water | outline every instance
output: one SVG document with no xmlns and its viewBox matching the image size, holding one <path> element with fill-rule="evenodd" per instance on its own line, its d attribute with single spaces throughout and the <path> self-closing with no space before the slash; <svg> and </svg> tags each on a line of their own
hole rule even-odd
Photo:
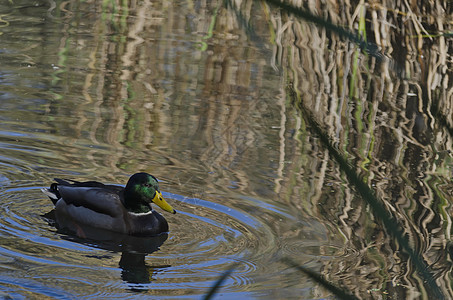
<svg viewBox="0 0 453 300">
<path fill-rule="evenodd" d="M 217 295 L 226 298 L 326 298 L 330 293 L 281 260 L 287 257 L 362 296 L 415 295 L 424 290 L 413 269 L 405 276 L 405 268 L 411 269 L 364 201 L 358 195 L 296 108 L 286 97 L 284 78 L 298 67 L 285 68 L 272 44 L 264 10 L 257 10 L 255 37 L 250 37 L 234 23 L 235 18 L 219 4 L 138 2 L 126 8 L 106 1 L 33 2 L 7 1 L 0 4 L 0 233 L 0 295 L 15 298 L 201 298 L 228 267 L 235 267 Z M 442 127 L 432 126 L 427 116 L 419 112 L 416 98 L 409 96 L 410 111 L 400 113 L 410 121 L 414 115 L 415 134 L 404 133 L 409 143 L 402 143 L 396 134 L 384 139 L 379 131 L 406 130 L 396 124 L 387 127 L 387 116 L 399 111 L 377 96 L 368 102 L 349 98 L 326 98 L 311 87 L 303 90 L 305 100 L 312 103 L 318 119 L 331 125 L 329 134 L 350 156 L 349 161 L 357 164 L 383 199 L 395 204 L 399 220 L 406 220 L 410 237 L 420 235 L 422 256 L 436 259 L 440 275 L 450 276 L 447 258 L 440 255 L 449 239 L 448 225 L 451 195 L 451 139 Z M 140 171 L 149 172 L 158 178 L 165 198 L 179 212 L 175 216 L 162 212 L 170 226 L 169 234 L 156 238 L 134 238 L 91 229 L 85 237 L 57 229 L 51 218 L 53 203 L 39 191 L 57 177 L 125 184 L 129 175 Z M 375 78 L 366 86 L 370 94 L 379 89 L 380 80 Z M 400 193 L 398 181 L 406 182 L 408 187 Z M 405 89 L 397 98 L 401 102 L 409 94 Z M 418 228 L 430 227 L 426 232 L 417 232 Z M 370 155 L 377 143 L 377 156 Z M 318 81 L 301 83 L 316 86 Z M 427 241 L 431 233 L 436 242 Z"/>
</svg>

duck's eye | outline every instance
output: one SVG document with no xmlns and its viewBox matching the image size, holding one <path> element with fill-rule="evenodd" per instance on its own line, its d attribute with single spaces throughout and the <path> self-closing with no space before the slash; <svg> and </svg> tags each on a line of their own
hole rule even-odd
<svg viewBox="0 0 453 300">
<path fill-rule="evenodd" d="M 144 186 L 146 187 L 150 187 L 152 185 L 148 183 L 145 183 Z"/>
</svg>

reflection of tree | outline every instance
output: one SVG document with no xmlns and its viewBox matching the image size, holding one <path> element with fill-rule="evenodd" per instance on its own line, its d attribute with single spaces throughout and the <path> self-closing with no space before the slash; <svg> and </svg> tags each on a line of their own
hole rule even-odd
<svg viewBox="0 0 453 300">
<path fill-rule="evenodd" d="M 250 45 L 239 29 L 235 17 L 218 2 L 209 3 L 197 8 L 187 7 L 184 14 L 198 14 L 197 22 L 182 18 L 174 6 L 148 1 L 141 1 L 127 7 L 122 4 L 97 6 L 96 2 L 79 4 L 86 7 L 66 5 L 64 9 L 75 12 L 63 22 L 67 27 L 67 34 L 61 39 L 66 51 L 60 51 L 67 57 L 79 57 L 78 61 L 62 60 L 66 65 L 60 68 L 68 71 L 76 65 L 83 66 L 85 77 L 74 81 L 64 73 L 58 73 L 63 90 L 82 90 L 77 106 L 70 99 L 51 103 L 48 110 L 68 117 L 76 122 L 52 122 L 49 126 L 57 126 L 66 132 L 67 143 L 76 146 L 66 152 L 66 160 L 72 163 L 61 167 L 101 173 L 101 169 L 107 169 L 112 181 L 118 173 L 137 171 L 167 164 L 165 174 L 159 174 L 159 168 L 153 168 L 152 173 L 159 178 L 185 183 L 205 181 L 210 171 L 217 186 L 229 186 L 234 180 L 236 188 L 241 189 L 250 185 L 249 178 L 257 177 L 249 167 L 250 160 L 269 161 L 273 154 L 265 147 L 268 137 L 257 135 L 255 128 L 277 126 L 272 117 L 276 114 L 272 102 L 268 103 L 261 99 L 262 85 L 272 85 L 278 88 L 279 83 L 267 79 L 264 70 L 267 62 L 255 58 L 262 54 Z M 85 11 L 95 10 L 102 11 L 102 15 L 93 15 L 93 19 L 85 20 L 78 15 L 78 10 Z M 95 146 L 92 151 L 76 143 L 86 137 Z M 190 164 L 200 173 L 183 171 Z M 83 40 L 87 32 L 91 33 L 90 40 Z M 251 4 L 244 6 L 250 12 L 252 8 Z M 75 27 L 73 21 L 76 17 L 79 21 Z M 74 50 L 85 54 L 74 55 Z M 143 160 L 148 160 L 150 164 L 143 165 Z M 81 150 L 87 154 L 79 156 Z M 267 26 L 264 19 L 262 25 Z M 210 30 L 205 36 L 208 26 Z"/>
<path fill-rule="evenodd" d="M 289 82 L 295 85 L 302 101 L 357 171 L 398 218 L 412 242 L 435 268 L 449 269 L 441 252 L 450 236 L 451 167 L 447 164 L 448 151 L 452 151 L 453 101 L 450 81 L 452 69 L 448 60 L 449 42 L 443 34 L 451 31 L 451 24 L 443 20 L 449 12 L 440 1 L 404 2 L 397 5 L 389 1 L 368 4 L 361 1 L 346 5 L 333 1 L 308 1 L 303 4 L 314 13 L 352 30 L 356 28 L 403 68 L 406 79 L 396 76 L 388 64 L 381 64 L 359 53 L 354 45 L 317 26 L 253 1 L 235 1 L 247 21 L 254 22 L 260 35 L 274 37 L 272 65 L 283 70 L 283 81 L 269 75 L 265 61 L 257 59 L 262 53 L 242 35 L 235 15 L 215 1 L 180 8 L 171 4 L 143 1 L 104 6 L 99 2 L 70 1 L 64 5 L 63 31 L 58 52 L 61 59 L 54 74 L 57 79 L 54 90 L 59 93 L 47 105 L 48 125 L 60 139 L 52 140 L 52 146 L 61 154 L 58 168 L 96 174 L 117 181 L 118 174 L 147 170 L 170 183 L 202 188 L 204 192 L 222 192 L 229 186 L 257 195 L 262 185 L 273 185 L 283 201 L 303 212 L 316 217 L 341 234 L 348 248 L 357 249 L 360 257 L 343 257 L 324 265 L 323 270 L 334 282 L 340 281 L 353 289 L 380 288 L 397 278 L 397 291 L 403 285 L 419 287 L 417 280 L 405 273 L 410 267 L 399 262 L 406 261 L 364 203 L 348 185 L 338 167 L 285 97 L 285 87 Z M 48 158 L 40 164 L 54 165 L 55 157 Z M 79 14 L 94 10 L 89 19 Z M 442 280 L 449 275 L 443 270 L 438 275 Z M 263 175 L 262 169 L 278 172 Z M 279 94 L 278 105 L 270 101 Z M 276 95 L 268 94 L 272 87 Z M 364 21 L 365 28 L 358 27 Z"/>
<path fill-rule="evenodd" d="M 403 67 L 405 76 L 411 76 L 409 81 L 392 72 L 392 65 L 381 64 L 358 53 L 353 44 L 336 37 L 334 33 L 282 13 L 273 14 L 277 34 L 276 60 L 286 68 L 287 79 L 296 85 L 302 103 L 314 116 L 368 184 L 403 224 L 405 232 L 430 265 L 435 263 L 444 272 L 448 270 L 443 249 L 450 233 L 451 223 L 448 209 L 451 189 L 448 174 L 436 170 L 448 170 L 446 155 L 451 149 L 452 107 L 451 88 L 443 85 L 451 75 L 445 59 L 448 48 L 443 36 L 422 37 L 427 28 L 440 33 L 452 30 L 447 22 L 422 15 L 425 8 L 404 6 L 395 8 L 393 3 L 365 6 L 338 8 L 335 3 L 329 2 L 322 8 L 315 6 L 309 7 L 314 13 L 327 15 L 338 24 L 348 24 L 352 31 L 354 25 L 366 20 L 366 31 L 360 31 Z M 298 145 L 288 141 L 285 159 L 298 162 L 285 169 L 289 179 L 282 179 L 282 191 L 287 190 L 293 205 L 308 213 L 330 221 L 342 234 L 352 248 L 363 252 L 357 262 L 363 273 L 358 277 L 353 275 L 353 269 L 340 269 L 340 265 L 326 265 L 324 270 L 331 278 L 355 289 L 386 286 L 390 279 L 421 288 L 416 278 L 411 275 L 403 277 L 404 267 L 411 269 L 410 265 L 400 264 L 407 259 L 398 253 L 398 247 L 375 220 L 365 203 L 350 190 L 338 168 L 316 139 L 310 128 L 303 123 Z M 441 3 L 436 1 L 428 11 L 434 15 L 443 10 Z M 364 280 L 363 285 L 355 280 Z"/>
</svg>

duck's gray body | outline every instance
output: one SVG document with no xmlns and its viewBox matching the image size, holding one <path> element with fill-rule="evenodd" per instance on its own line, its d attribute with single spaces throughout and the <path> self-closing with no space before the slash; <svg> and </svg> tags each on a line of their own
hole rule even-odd
<svg viewBox="0 0 453 300">
<path fill-rule="evenodd" d="M 57 220 L 65 217 L 65 222 L 67 225 L 68 218 L 75 223 L 74 228 L 79 223 L 95 227 L 131 235 L 148 236 L 156 235 L 168 231 L 168 223 L 162 215 L 152 209 L 148 212 L 142 213 L 135 213 L 128 210 L 124 204 L 124 188 L 119 186 L 110 185 L 106 185 L 96 182 L 78 182 L 70 183 L 64 180 L 56 179 L 57 183 L 53 183 L 49 189 L 41 189 L 52 200 L 55 205 L 55 209 Z"/>
</svg>

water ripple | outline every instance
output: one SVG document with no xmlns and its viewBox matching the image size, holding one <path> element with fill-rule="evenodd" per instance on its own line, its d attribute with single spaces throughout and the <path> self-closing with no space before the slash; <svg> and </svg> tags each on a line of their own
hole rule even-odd
<svg viewBox="0 0 453 300">
<path fill-rule="evenodd" d="M 157 239 L 130 237 L 91 229 L 92 234 L 85 238 L 77 237 L 73 233 L 61 231 L 53 227 L 51 219 L 45 217 L 52 209 L 52 203 L 39 191 L 41 183 L 33 181 L 10 182 L 6 176 L 3 182 L 8 182 L 8 187 L 0 188 L 0 195 L 3 200 L 0 206 L 0 238 L 2 242 L 0 249 L 0 270 L 13 267 L 18 276 L 23 276 L 21 265 L 33 266 L 41 281 L 45 280 L 43 274 L 51 274 L 60 285 L 70 281 L 80 284 L 79 296 L 94 297 L 123 294 L 125 289 L 163 295 L 170 285 L 174 295 L 178 290 L 188 295 L 203 294 L 215 283 L 219 275 L 233 265 L 237 266 L 221 288 L 226 293 L 236 294 L 242 287 L 265 281 L 272 285 L 272 277 L 281 276 L 271 262 L 278 255 L 294 255 L 303 252 L 306 261 L 319 259 L 315 239 L 312 244 L 303 241 L 290 240 L 279 237 L 279 231 L 287 224 L 294 224 L 293 219 L 282 206 L 272 205 L 257 199 L 232 195 L 226 204 L 224 197 L 204 199 L 186 197 L 165 191 L 164 195 L 176 208 L 179 214 L 173 215 L 163 213 L 170 225 L 170 233 Z M 325 256 L 338 255 L 338 248 L 325 248 Z M 312 224 L 302 224 L 307 230 L 316 231 Z M 292 234 L 293 228 L 288 226 L 285 235 Z M 97 272 L 96 276 L 86 275 Z M 295 231 L 300 234 L 300 228 Z"/>
</svg>

